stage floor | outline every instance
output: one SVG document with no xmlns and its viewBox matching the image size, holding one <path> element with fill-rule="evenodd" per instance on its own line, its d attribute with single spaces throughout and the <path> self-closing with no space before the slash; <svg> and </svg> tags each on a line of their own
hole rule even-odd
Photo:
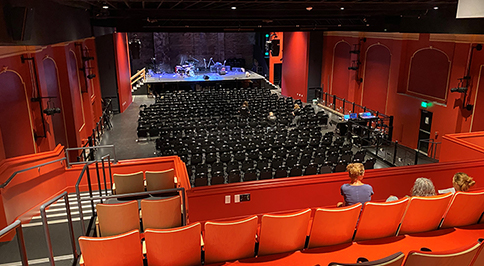
<svg viewBox="0 0 484 266">
<path fill-rule="evenodd" d="M 179 74 L 173 73 L 154 74 L 150 77 L 147 77 L 145 83 L 168 83 L 187 82 L 224 81 L 235 81 L 246 80 L 263 79 L 264 77 L 254 72 L 250 71 L 249 70 L 250 76 L 247 78 L 245 72 L 238 72 L 230 71 L 223 75 L 218 74 L 220 73 L 204 72 L 198 72 L 195 76 L 185 77 L 180 76 Z M 205 74 L 210 79 L 204 79 Z"/>
</svg>

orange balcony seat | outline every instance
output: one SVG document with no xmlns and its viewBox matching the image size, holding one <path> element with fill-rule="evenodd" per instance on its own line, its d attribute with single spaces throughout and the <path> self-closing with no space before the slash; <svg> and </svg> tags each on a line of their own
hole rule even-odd
<svg viewBox="0 0 484 266">
<path fill-rule="evenodd" d="M 304 248 L 309 221 L 311 214 L 311 209 L 307 209 L 296 213 L 285 215 L 271 215 L 267 214 L 262 216 L 261 223 L 259 246 L 258 256 L 280 253 L 289 252 L 299 250 Z"/>
<path fill-rule="evenodd" d="M 397 201 L 384 203 L 366 202 L 363 208 L 357 228 L 354 241 L 358 241 L 365 240 L 395 236 L 406 209 L 409 198 L 404 198 Z"/>
<path fill-rule="evenodd" d="M 447 194 L 429 197 L 414 197 L 410 198 L 402 223 L 399 234 L 402 235 L 430 231 L 438 229 L 439 226 L 453 196 L 450 192 Z"/>
<path fill-rule="evenodd" d="M 256 240 L 256 236 L 258 225 L 258 216 L 253 216 L 249 218 L 237 221 L 229 222 L 206 222 L 205 225 L 204 241 L 205 261 L 206 264 L 217 262 L 221 262 L 253 257 Z"/>
<path fill-rule="evenodd" d="M 138 203 L 135 199 L 126 203 L 112 204 L 97 204 L 96 207 L 98 217 L 97 217 L 99 225 L 99 236 L 111 236 L 120 234 L 128 232 L 135 229 L 140 230 L 140 223 Z"/>
<path fill-rule="evenodd" d="M 484 210 L 484 191 L 480 192 L 459 192 L 455 193 L 449 206 L 447 213 L 445 214 L 443 222 L 441 228 L 457 227 L 462 226 L 470 225 L 478 223 L 481 216 Z"/>
<path fill-rule="evenodd" d="M 481 243 L 476 243 L 471 246 L 461 249 L 445 252 L 436 252 L 410 251 L 407 256 L 407 257 L 403 266 L 423 266 L 421 265 L 430 266 L 469 266 L 480 252 L 482 248 Z"/>
<path fill-rule="evenodd" d="M 165 199 L 157 200 L 153 200 L 145 199 L 141 200 L 141 208 L 143 228 L 146 229 L 165 229 L 177 227 L 182 226 L 181 196 L 176 196 Z"/>
<path fill-rule="evenodd" d="M 142 171 L 138 172 L 129 174 L 113 174 L 113 190 L 114 194 L 123 194 L 140 192 L 144 192 L 144 176 Z"/>
<path fill-rule="evenodd" d="M 79 237 L 79 243 L 82 255 L 83 265 L 88 266 L 110 265 L 123 266 L 143 266 L 143 259 L 142 248 L 139 231 L 137 230 L 133 230 L 124 234 L 106 237 L 89 237 L 83 236 Z"/>
<path fill-rule="evenodd" d="M 373 261 L 369 261 L 360 263 L 339 263 L 333 262 L 328 265 L 329 266 L 401 266 L 404 261 L 405 257 L 405 254 L 401 252 L 396 253 L 381 259 Z"/>
<path fill-rule="evenodd" d="M 325 246 L 336 245 L 351 242 L 354 234 L 355 229 L 361 209 L 362 205 L 363 204 L 359 203 L 347 207 L 327 209 L 321 208 L 316 209 L 312 224 L 309 241 L 308 248 L 312 248 Z"/>
<path fill-rule="evenodd" d="M 187 226 L 170 229 L 147 229 L 144 234 L 145 238 L 147 261 L 149 266 L 159 266 L 163 265 L 170 266 L 174 265 L 181 266 L 201 265 L 201 224 L 198 222 Z"/>
<path fill-rule="evenodd" d="M 146 185 L 147 191 L 151 191 L 167 189 L 171 189 L 175 188 L 175 170 L 173 169 L 167 169 L 169 170 L 161 171 L 146 171 L 145 173 L 146 181 Z"/>
</svg>

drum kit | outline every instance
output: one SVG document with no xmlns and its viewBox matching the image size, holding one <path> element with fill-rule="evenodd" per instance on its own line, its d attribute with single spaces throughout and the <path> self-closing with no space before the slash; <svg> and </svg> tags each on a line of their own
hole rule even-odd
<svg viewBox="0 0 484 266">
<path fill-rule="evenodd" d="M 226 59 L 223 64 L 220 62 L 214 62 L 213 58 L 209 58 L 208 65 L 205 57 L 203 60 L 203 66 L 197 67 L 199 60 L 190 56 L 189 59 L 185 60 L 182 64 L 175 66 L 175 74 L 184 77 L 194 77 L 197 72 L 208 72 L 219 73 L 220 75 L 224 75 L 230 70 L 230 66 L 225 66 Z"/>
</svg>

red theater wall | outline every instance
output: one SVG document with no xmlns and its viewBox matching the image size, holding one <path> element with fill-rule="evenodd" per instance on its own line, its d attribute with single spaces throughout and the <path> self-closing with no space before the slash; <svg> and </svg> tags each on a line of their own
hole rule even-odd
<svg viewBox="0 0 484 266">
<path fill-rule="evenodd" d="M 128 49 L 127 40 L 127 33 L 115 33 L 114 36 L 115 56 L 116 60 L 116 67 L 118 87 L 119 102 L 120 108 L 120 112 L 124 112 L 131 103 L 132 101 L 131 85 L 130 80 L 130 65 Z"/>
<path fill-rule="evenodd" d="M 301 99 L 306 102 L 307 86 L 308 68 L 309 32 L 285 32 L 283 42 L 284 52 L 284 56 L 282 68 L 282 86 L 281 90 L 283 95 L 292 97 L 295 99 Z"/>
<path fill-rule="evenodd" d="M 96 78 L 90 81 L 86 90 L 83 73 L 80 69 L 83 63 L 80 46 L 74 43 L 83 43 L 85 47 L 89 48 L 95 59 L 94 39 L 87 39 L 74 42 L 64 43 L 42 47 L 28 47 L 24 46 L 10 47 L 1 47 L 0 52 L 0 64 L 3 68 L 0 72 L 0 103 L 0 130 L 2 135 L 0 147 L 0 160 L 34 153 L 53 150 L 59 143 L 67 147 L 78 147 L 84 143 L 101 115 L 101 101 L 99 83 Z M 61 113 L 50 116 L 40 112 L 50 107 L 57 107 L 61 109 Z M 97 74 L 97 63 L 96 59 L 89 61 L 93 71 Z M 22 63 L 21 56 L 34 59 Z"/>
<path fill-rule="evenodd" d="M 451 93 L 450 89 L 459 86 L 458 79 L 465 75 L 472 43 L 484 42 L 484 36 L 480 35 L 413 34 L 388 33 L 340 32 L 327 32 L 325 36 L 323 58 L 322 82 L 325 91 L 375 110 L 394 116 L 394 132 L 393 139 L 412 148 L 417 148 L 421 105 L 422 101 L 433 102 L 427 110 L 433 113 L 433 119 L 430 137 L 440 141 L 445 134 L 484 130 L 484 89 L 478 90 L 483 86 L 480 78 L 483 72 L 480 68 L 484 63 L 484 52 L 475 51 L 470 72 L 471 80 L 467 101 L 474 106 L 474 112 L 463 109 L 463 95 L 459 93 Z M 345 56 L 345 50 L 357 43 L 363 37 L 367 38 L 361 47 L 361 68 L 359 73 L 363 79 L 361 83 L 355 81 L 354 73 L 343 66 L 351 64 L 349 55 Z"/>
</svg>

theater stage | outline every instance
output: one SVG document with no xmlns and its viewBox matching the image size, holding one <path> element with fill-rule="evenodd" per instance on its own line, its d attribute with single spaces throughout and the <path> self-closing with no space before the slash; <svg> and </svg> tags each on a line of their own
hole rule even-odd
<svg viewBox="0 0 484 266">
<path fill-rule="evenodd" d="M 153 74 L 149 77 L 147 76 L 145 83 L 150 85 L 152 91 L 160 92 L 168 90 L 195 90 L 198 84 L 200 88 L 213 86 L 242 87 L 259 87 L 260 89 L 264 77 L 252 71 L 248 71 L 251 75 L 247 77 L 245 72 L 233 71 L 229 71 L 224 75 L 220 75 L 219 73 L 207 72 L 199 72 L 193 76 L 184 76 L 174 73 Z M 203 77 L 209 77 L 207 79 Z"/>
</svg>

